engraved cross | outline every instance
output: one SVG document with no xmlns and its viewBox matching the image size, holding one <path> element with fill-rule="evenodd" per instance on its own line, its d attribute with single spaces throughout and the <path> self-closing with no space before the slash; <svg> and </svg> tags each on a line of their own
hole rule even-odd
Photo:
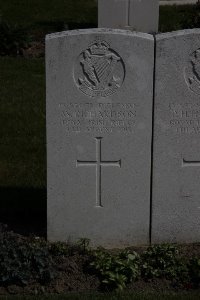
<svg viewBox="0 0 200 300">
<path fill-rule="evenodd" d="M 182 166 L 185 167 L 200 167 L 200 161 L 190 161 L 186 160 L 183 158 L 182 162 Z"/>
<path fill-rule="evenodd" d="M 195 160 L 190 161 L 186 160 L 183 158 L 182 162 L 182 166 L 185 167 L 200 167 L 200 161 L 193 161 Z M 200 207 L 198 207 L 199 208 L 200 210 Z"/>
<path fill-rule="evenodd" d="M 81 167 L 83 166 L 87 167 L 94 166 L 96 167 L 96 207 L 103 207 L 101 199 L 101 168 L 104 167 L 110 166 L 111 167 L 120 167 L 121 169 L 121 160 L 115 161 L 102 161 L 101 154 L 101 143 L 102 137 L 97 137 L 95 138 L 96 142 L 96 160 L 94 161 L 83 161 L 77 160 L 76 165 L 77 167 Z"/>
</svg>

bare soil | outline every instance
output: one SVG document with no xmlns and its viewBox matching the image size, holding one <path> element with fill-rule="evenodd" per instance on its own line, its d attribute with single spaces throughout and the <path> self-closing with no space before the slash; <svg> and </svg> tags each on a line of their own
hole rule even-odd
<svg viewBox="0 0 200 300">
<path fill-rule="evenodd" d="M 57 275 L 56 279 L 52 280 L 50 284 L 44 285 L 34 282 L 29 282 L 29 284 L 25 286 L 12 285 L 6 286 L 0 286 L 0 295 L 35 295 L 47 293 L 54 293 L 59 294 L 71 292 L 93 292 L 101 291 L 100 281 L 96 275 L 89 274 L 86 268 L 90 260 L 89 254 L 74 251 L 71 255 L 54 256 Z M 128 285 L 127 290 L 140 292 L 144 291 L 157 292 L 183 292 L 190 293 L 192 289 L 191 285 L 180 286 L 172 282 L 165 279 L 154 279 L 149 281 L 139 280 Z M 180 255 L 189 258 L 196 256 L 200 257 L 200 244 L 189 244 L 187 245 L 179 245 Z M 11 231 L 7 231 L 8 239 L 12 238 L 21 243 L 29 240 L 31 238 Z M 133 247 L 132 249 L 136 250 L 139 253 L 143 252 L 145 248 Z M 5 227 L 0 226 L 0 231 L 4 230 L 5 233 Z M 112 252 L 117 252 L 117 249 L 113 249 Z"/>
</svg>

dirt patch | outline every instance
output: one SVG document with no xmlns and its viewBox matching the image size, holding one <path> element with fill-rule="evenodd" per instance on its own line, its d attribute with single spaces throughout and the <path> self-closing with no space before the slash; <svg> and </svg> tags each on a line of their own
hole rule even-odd
<svg viewBox="0 0 200 300">
<path fill-rule="evenodd" d="M 87 267 L 91 259 L 91 258 L 88 252 L 80 251 L 80 248 L 72 247 L 72 248 L 67 255 L 61 252 L 55 255 L 52 255 L 54 268 L 56 275 L 48 284 L 39 283 L 37 280 L 29 280 L 27 284 L 23 285 L 13 284 L 6 284 L 0 283 L 0 295 L 35 295 L 47 293 L 54 293 L 59 294 L 71 292 L 96 292 L 101 290 L 101 285 L 98 276 L 90 273 Z M 154 279 L 146 281 L 141 279 L 128 285 L 127 290 L 131 291 L 168 292 L 185 292 L 189 293 L 192 291 L 192 287 L 188 285 L 181 286 L 175 282 L 164 279 Z M 0 224 L 0 238 L 13 241 L 18 245 L 22 245 L 30 242 L 32 243 L 41 238 L 27 237 L 7 230 L 5 226 Z M 179 245 L 178 247 L 182 256 L 189 259 L 196 256 L 200 258 L 200 244 L 190 244 L 186 245 Z M 133 247 L 134 250 L 141 254 L 147 247 Z M 119 250 L 115 249 L 110 252 L 118 252 Z"/>
</svg>

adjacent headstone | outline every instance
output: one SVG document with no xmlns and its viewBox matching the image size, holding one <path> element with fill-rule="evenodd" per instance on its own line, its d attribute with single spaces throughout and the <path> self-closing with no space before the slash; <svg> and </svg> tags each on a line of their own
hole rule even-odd
<svg viewBox="0 0 200 300">
<path fill-rule="evenodd" d="M 129 0 L 130 4 L 129 17 L 129 23 L 130 29 L 141 32 L 154 33 L 158 32 L 159 18 L 159 0 Z"/>
<path fill-rule="evenodd" d="M 155 97 L 154 153 L 153 166 L 153 196 L 152 219 L 152 243 L 171 242 L 200 242 L 200 29 L 196 29 L 158 35 L 156 39 L 156 74 Z"/>
<path fill-rule="evenodd" d="M 98 0 L 98 27 L 101 28 L 112 28 L 123 29 L 127 29 L 129 20 L 129 8 L 130 10 L 129 4 L 129 0 Z"/>
<path fill-rule="evenodd" d="M 75 241 L 80 238 L 90 238 L 92 246 L 121 247 L 139 244 L 147 244 L 149 240 L 151 155 L 153 80 L 154 50 L 154 41 L 152 35 L 132 33 L 128 31 L 91 29 L 87 30 L 74 31 L 48 35 L 46 39 L 47 108 L 47 151 L 48 189 L 48 239 L 54 241 Z"/>
<path fill-rule="evenodd" d="M 98 28 L 114 28 L 127 29 L 141 32 L 145 32 L 150 33 L 158 31 L 159 11 L 159 0 L 98 0 Z"/>
</svg>

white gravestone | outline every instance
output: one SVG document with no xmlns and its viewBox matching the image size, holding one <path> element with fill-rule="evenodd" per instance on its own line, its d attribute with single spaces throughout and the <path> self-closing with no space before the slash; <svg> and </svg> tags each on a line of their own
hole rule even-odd
<svg viewBox="0 0 200 300">
<path fill-rule="evenodd" d="M 154 153 L 153 168 L 153 192 L 152 225 L 152 243 L 171 242 L 200 242 L 200 30 L 196 29 L 158 35 L 156 38 L 157 42 L 156 51 L 156 74 L 155 97 Z"/>
<path fill-rule="evenodd" d="M 159 0 L 98 0 L 98 28 L 114 28 L 127 29 L 142 32 L 152 33 L 158 31 L 159 11 Z"/>
<path fill-rule="evenodd" d="M 129 0 L 98 0 L 98 27 L 101 28 L 112 28 L 125 29 L 128 27 L 129 19 L 129 8 L 130 10 L 129 4 Z"/>
<path fill-rule="evenodd" d="M 154 43 L 153 37 L 147 34 L 132 33 L 128 31 L 91 29 L 87 30 L 74 31 L 48 35 L 46 39 L 47 110 L 47 158 L 48 180 L 48 239 L 54 241 L 73 241 L 85 237 L 91 239 L 92 246 L 119 247 L 129 246 L 135 244 L 145 244 L 149 243 L 151 142 L 153 85 Z"/>
</svg>

